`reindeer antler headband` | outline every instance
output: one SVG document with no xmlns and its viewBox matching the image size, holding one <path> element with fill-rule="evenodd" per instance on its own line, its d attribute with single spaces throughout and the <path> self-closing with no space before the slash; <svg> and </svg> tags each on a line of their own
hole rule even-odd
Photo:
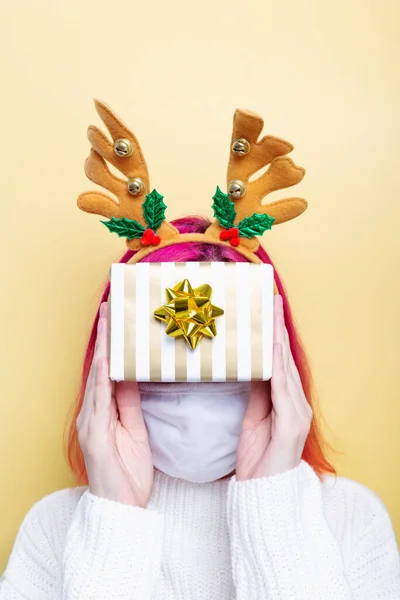
<svg viewBox="0 0 400 600">
<path fill-rule="evenodd" d="M 261 262 L 255 253 L 259 245 L 256 235 L 261 235 L 274 224 L 283 223 L 300 215 L 307 207 L 307 202 L 301 198 L 288 198 L 265 204 L 261 201 L 271 192 L 300 183 L 306 171 L 297 166 L 286 155 L 294 149 L 292 145 L 276 137 L 266 136 L 258 140 L 263 128 L 263 118 L 248 110 L 235 110 L 230 156 L 227 175 L 227 195 L 218 188 L 213 198 L 214 221 L 204 234 L 182 234 L 170 223 L 165 220 L 165 205 L 162 197 L 155 189 L 151 192 L 148 169 L 141 148 L 135 136 L 111 110 L 102 102 L 95 100 L 96 109 L 111 135 L 113 142 L 95 126 L 88 127 L 88 138 L 92 146 L 89 156 L 85 163 L 85 173 L 90 180 L 113 193 L 119 200 L 97 191 L 81 193 L 77 201 L 79 208 L 86 212 L 101 215 L 111 220 L 103 222 L 110 230 L 127 239 L 127 246 L 133 250 L 138 250 L 130 262 L 139 262 L 143 257 L 159 248 L 182 242 L 202 242 L 235 246 L 236 250 L 251 262 Z M 110 172 L 106 160 L 127 177 L 123 180 Z M 268 169 L 257 179 L 250 181 L 250 177 L 269 164 Z"/>
</svg>

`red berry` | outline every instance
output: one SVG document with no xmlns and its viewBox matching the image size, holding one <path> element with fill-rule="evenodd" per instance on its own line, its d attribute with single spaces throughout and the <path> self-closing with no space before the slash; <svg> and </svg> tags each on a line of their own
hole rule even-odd
<svg viewBox="0 0 400 600">
<path fill-rule="evenodd" d="M 240 242 L 240 239 L 237 235 L 236 237 L 232 237 L 230 240 L 230 243 L 231 245 L 236 247 L 239 246 Z"/>
<path fill-rule="evenodd" d="M 155 235 L 154 231 L 151 228 L 147 228 L 144 232 L 141 241 L 144 246 L 154 245 L 158 245 L 161 241 L 159 236 Z"/>
<path fill-rule="evenodd" d="M 154 233 L 152 229 L 148 228 L 144 231 L 143 238 L 141 239 L 151 240 L 154 235 Z"/>
<path fill-rule="evenodd" d="M 151 244 L 151 240 L 143 234 L 141 241 L 142 245 L 147 246 L 149 246 Z"/>
<path fill-rule="evenodd" d="M 220 231 L 220 239 L 224 241 L 228 240 L 230 237 L 230 235 L 229 230 L 225 230 L 227 229 Z"/>
<path fill-rule="evenodd" d="M 233 227 L 228 230 L 231 238 L 234 238 L 239 236 L 239 229 L 237 227 Z"/>
</svg>

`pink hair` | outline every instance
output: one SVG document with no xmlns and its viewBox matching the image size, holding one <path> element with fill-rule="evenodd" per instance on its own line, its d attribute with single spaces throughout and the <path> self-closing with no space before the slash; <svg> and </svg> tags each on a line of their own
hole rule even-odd
<svg viewBox="0 0 400 600">
<path fill-rule="evenodd" d="M 302 458 L 312 466 L 319 476 L 325 473 L 336 474 L 336 470 L 328 460 L 325 453 L 330 446 L 323 438 L 316 412 L 317 407 L 310 370 L 305 352 L 296 328 L 285 290 L 281 280 L 271 260 L 265 250 L 260 246 L 256 254 L 265 263 L 270 264 L 274 267 L 276 284 L 279 292 L 283 299 L 285 321 L 288 332 L 292 354 L 300 375 L 305 394 L 314 414 L 309 434 L 305 444 Z M 100 304 L 91 330 L 83 365 L 81 384 L 77 399 L 73 407 L 64 431 L 66 456 L 71 469 L 75 476 L 77 485 L 87 484 L 88 480 L 83 456 L 79 443 L 76 425 L 76 420 L 82 406 L 88 375 L 93 358 Z M 223 245 L 214 245 L 206 243 L 189 242 L 169 246 L 155 251 L 143 259 L 143 262 L 171 262 L 204 261 L 246 262 L 246 259 L 231 247 Z M 203 233 L 209 225 L 209 221 L 200 217 L 187 217 L 173 221 L 173 225 L 182 233 Z M 119 262 L 127 263 L 136 252 L 129 250 L 122 257 Z M 107 301 L 111 285 L 107 282 L 100 303 Z"/>
</svg>

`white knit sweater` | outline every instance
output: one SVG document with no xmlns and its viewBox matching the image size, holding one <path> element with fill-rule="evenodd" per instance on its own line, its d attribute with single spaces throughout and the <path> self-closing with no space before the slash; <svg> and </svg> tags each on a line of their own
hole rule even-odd
<svg viewBox="0 0 400 600">
<path fill-rule="evenodd" d="M 137 508 L 93 496 L 86 486 L 59 490 L 38 501 L 27 514 L 20 528 L 5 572 L 0 582 L 0 600 L 291 600 L 400 599 L 400 566 L 398 550 L 390 518 L 381 500 L 368 488 L 347 478 L 325 476 L 321 482 L 312 468 L 303 460 L 295 469 L 271 477 L 239 482 L 234 478 L 207 484 L 194 484 L 172 478 L 157 471 L 151 500 L 147 509 Z"/>
</svg>

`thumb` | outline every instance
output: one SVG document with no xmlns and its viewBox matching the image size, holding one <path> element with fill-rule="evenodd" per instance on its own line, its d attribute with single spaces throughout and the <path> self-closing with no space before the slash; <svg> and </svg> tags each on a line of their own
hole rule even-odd
<svg viewBox="0 0 400 600">
<path fill-rule="evenodd" d="M 271 409 L 270 384 L 265 381 L 251 381 L 249 402 L 243 422 L 243 429 L 256 426 L 258 424 L 268 415 Z"/>
</svg>

